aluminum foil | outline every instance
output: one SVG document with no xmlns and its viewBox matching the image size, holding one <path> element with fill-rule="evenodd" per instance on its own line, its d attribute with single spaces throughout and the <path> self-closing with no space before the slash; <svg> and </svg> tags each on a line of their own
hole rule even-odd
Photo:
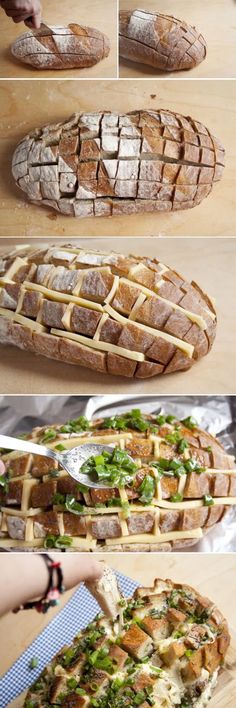
<svg viewBox="0 0 236 708">
<path fill-rule="evenodd" d="M 194 416 L 200 426 L 211 434 L 216 435 L 229 454 L 236 455 L 236 396 L 184 396 L 180 395 L 172 396 L 145 396 L 106 395 L 102 396 L 0 396 L 0 418 L 1 434 L 7 434 L 16 435 L 30 431 L 34 426 L 61 423 L 84 414 L 89 418 L 108 416 L 126 411 L 135 407 L 140 408 L 147 413 L 158 413 L 162 411 L 174 414 L 180 419 L 190 415 Z M 191 552 L 236 552 L 236 508 L 230 508 L 222 521 L 199 542 L 191 548 Z"/>
</svg>

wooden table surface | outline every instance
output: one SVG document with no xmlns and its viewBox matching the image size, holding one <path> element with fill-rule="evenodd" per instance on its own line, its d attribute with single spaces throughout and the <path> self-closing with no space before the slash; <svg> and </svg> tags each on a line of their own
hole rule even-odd
<svg viewBox="0 0 236 708">
<path fill-rule="evenodd" d="M 236 393 L 236 364 L 235 360 L 236 340 L 235 314 L 232 308 L 235 285 L 236 253 L 236 239 L 158 239 L 135 239 L 128 238 L 121 241 L 117 239 L 109 239 L 109 250 L 122 251 L 127 255 L 131 253 L 156 257 L 184 274 L 190 280 L 196 280 L 206 292 L 216 300 L 218 316 L 217 338 L 210 354 L 199 362 L 189 371 L 141 381 L 117 377 L 99 375 L 94 371 L 77 366 L 60 363 L 43 357 L 38 357 L 10 346 L 1 347 L 0 376 L 4 393 L 43 393 L 48 394 L 77 393 L 84 394 L 127 393 L 145 394 L 149 393 L 168 394 L 181 393 L 185 394 Z M 106 239 L 79 239 L 76 243 L 82 246 L 106 250 L 108 246 Z M 0 254 L 5 252 L 18 241 L 0 240 Z M 39 242 L 33 241 L 34 246 Z"/>
<path fill-rule="evenodd" d="M 72 22 L 93 27 L 105 33 L 110 38 L 111 49 L 108 57 L 91 68 L 64 70 L 57 71 L 53 70 L 39 71 L 28 65 L 17 61 L 11 54 L 10 47 L 13 41 L 28 29 L 23 23 L 15 25 L 0 8 L 0 78 L 27 78 L 31 79 L 67 77 L 72 79 L 79 78 L 111 78 L 117 76 L 117 54 L 118 50 L 117 33 L 117 0 L 87 0 L 78 4 L 78 0 L 66 0 L 66 2 L 58 2 L 58 0 L 42 0 L 43 19 L 46 24 L 53 25 L 67 25 Z"/>
<path fill-rule="evenodd" d="M 185 582 L 191 585 L 213 600 L 226 617 L 233 632 L 236 628 L 235 609 L 236 577 L 236 568 L 234 554 L 217 555 L 199 555 L 197 565 L 195 557 L 191 554 L 174 554 L 152 555 L 151 563 L 149 554 L 142 554 L 121 554 L 114 556 L 98 554 L 98 560 L 106 560 L 113 568 L 147 586 L 151 585 L 155 577 L 170 578 L 176 582 Z M 1 660 L 1 673 L 4 673 L 43 629 L 58 611 L 58 608 L 44 617 L 31 610 L 26 613 L 20 613 L 16 615 L 9 614 L 0 620 L 0 627 L 1 635 L 4 639 L 4 649 Z M 227 703 L 223 698 L 227 691 L 227 682 L 221 694 L 219 703 L 216 695 L 211 704 L 212 708 L 234 708 L 232 683 L 228 692 Z M 233 639 L 229 660 L 234 662 L 235 668 L 235 639 Z M 59 607 L 64 605 L 73 592 L 65 594 Z M 9 555 L 3 561 L 14 562 L 14 554 Z M 14 706 L 18 708 L 22 703 L 14 700 Z M 81 562 L 81 557 L 78 553 L 78 562 Z M 75 635 L 77 629 L 75 620 Z"/>
<path fill-rule="evenodd" d="M 143 0 L 140 4 L 135 0 L 120 0 L 120 10 L 132 10 L 140 8 L 153 11 L 157 10 L 163 13 L 172 15 L 198 28 L 207 41 L 207 57 L 201 64 L 190 71 L 170 72 L 169 76 L 191 78 L 236 78 L 236 5 L 235 0 L 197 0 L 164 0 L 157 3 L 156 0 Z M 156 76 L 167 77 L 164 73 L 143 64 L 136 64 L 120 57 L 120 77 L 127 78 L 144 78 Z"/>
<path fill-rule="evenodd" d="M 73 236 L 154 236 L 160 235 L 199 236 L 235 236 L 236 208 L 235 192 L 236 172 L 236 142 L 235 138 L 236 100 L 236 81 L 190 81 L 130 80 L 92 81 L 61 81 L 0 81 L 0 159 L 1 167 L 0 190 L 0 237 L 24 237 L 59 236 L 65 238 Z M 11 174 L 11 158 L 16 145 L 30 130 L 48 123 L 65 119 L 76 111 L 102 110 L 124 111 L 145 108 L 154 109 L 160 107 L 176 110 L 203 122 L 223 143 L 227 152 L 227 164 L 222 181 L 214 185 L 213 192 L 199 206 L 193 209 L 175 212 L 112 217 L 101 217 L 81 219 L 61 215 L 49 208 L 38 207 L 27 202 L 24 194 L 15 184 Z"/>
</svg>

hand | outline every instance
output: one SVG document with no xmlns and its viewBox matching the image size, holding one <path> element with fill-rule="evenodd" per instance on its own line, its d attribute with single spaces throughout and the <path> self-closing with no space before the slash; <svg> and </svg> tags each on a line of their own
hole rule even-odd
<svg viewBox="0 0 236 708">
<path fill-rule="evenodd" d="M 48 572 L 45 564 L 40 554 L 13 554 L 9 553 L 7 554 L 2 554 L 1 561 L 0 606 L 0 616 L 26 602 L 42 596 L 45 592 L 48 581 Z M 63 574 L 63 584 L 66 590 L 76 588 L 81 582 L 92 580 L 99 579 L 103 573 L 103 564 L 87 553 L 70 553 L 66 554 L 50 552 L 50 556 L 56 561 L 60 561 Z"/>
<path fill-rule="evenodd" d="M 0 4 L 3 9 L 8 17 L 11 17 L 14 23 L 18 23 L 23 22 L 27 25 L 36 29 L 40 28 L 42 12 L 41 1 L 39 0 L 0 0 Z"/>
</svg>

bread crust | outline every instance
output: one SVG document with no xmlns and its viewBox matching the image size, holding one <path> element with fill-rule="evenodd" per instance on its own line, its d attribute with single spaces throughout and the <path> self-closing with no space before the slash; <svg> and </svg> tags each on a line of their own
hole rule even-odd
<svg viewBox="0 0 236 708">
<path fill-rule="evenodd" d="M 95 28 L 81 26 L 75 23 L 71 23 L 67 27 L 56 26 L 50 27 L 41 26 L 39 30 L 28 31 L 18 37 L 11 46 L 12 55 L 21 62 L 28 64 L 39 70 L 59 70 L 77 68 L 81 69 L 92 66 L 108 56 L 110 49 L 110 43 L 108 38 L 102 33 Z"/>
<path fill-rule="evenodd" d="M 140 379 L 187 370 L 210 351 L 216 333 L 217 319 L 215 309 L 209 298 L 195 283 L 186 281 L 184 277 L 156 259 L 84 250 L 76 246 L 63 245 L 36 250 L 32 247 L 7 253 L 3 257 L 0 276 L 0 343 L 12 344 L 24 350 L 60 361 L 89 368 L 101 373 Z"/>
<path fill-rule="evenodd" d="M 150 697 L 157 697 L 161 707 L 168 703 L 170 708 L 185 702 L 192 708 L 199 705 L 198 701 L 202 698 L 202 705 L 207 705 L 216 684 L 219 670 L 224 661 L 230 641 L 230 635 L 226 619 L 213 603 L 190 586 L 158 578 L 150 588 L 139 587 L 130 598 L 121 598 L 122 608 L 110 619 L 99 614 L 94 621 L 75 638 L 71 646 L 62 648 L 45 669 L 35 684 L 28 691 L 24 705 L 28 705 L 27 701 L 37 700 L 38 706 L 55 704 L 59 701 L 64 708 L 75 706 L 81 708 L 91 705 L 90 699 L 96 700 L 99 706 L 100 696 L 104 706 L 118 705 L 115 692 L 111 697 L 110 689 L 119 673 L 119 701 L 126 697 L 127 682 L 129 692 L 128 696 L 130 705 L 150 706 Z M 107 659 L 104 669 L 98 668 L 100 659 L 105 656 L 114 664 L 110 674 Z M 91 663 L 87 659 L 93 651 Z M 117 600 L 115 589 L 114 604 Z M 115 576 L 113 586 L 116 587 Z M 143 695 L 143 703 L 139 703 Z"/>
<path fill-rule="evenodd" d="M 130 11 L 121 11 L 119 17 L 119 45 L 120 56 L 135 62 L 144 63 L 164 72 L 187 70 L 192 69 L 204 60 L 206 56 L 206 43 L 204 38 L 196 29 L 185 22 L 177 19 L 175 17 L 155 12 L 138 9 Z"/>
<path fill-rule="evenodd" d="M 127 214 L 164 211 L 168 212 L 196 207 L 211 192 L 214 182 L 221 180 L 224 167 L 224 148 L 205 126 L 198 121 L 167 110 L 137 110 L 127 114 L 118 114 L 106 112 L 76 114 L 67 121 L 37 129 L 23 139 L 16 148 L 12 162 L 12 173 L 17 184 L 30 201 L 40 206 L 48 206 L 65 215 L 77 217 L 112 216 Z"/>
<path fill-rule="evenodd" d="M 190 546 L 197 542 L 221 521 L 231 506 L 236 505 L 236 474 L 234 458 L 228 455 L 218 440 L 196 427 L 190 431 L 181 421 L 166 424 L 156 423 L 156 416 L 142 416 L 147 429 L 142 434 L 128 425 L 124 430 L 109 429 L 106 419 L 98 419 L 87 425 L 87 429 L 76 434 L 67 432 L 68 426 L 54 425 L 50 427 L 51 442 L 47 442 L 48 446 L 70 448 L 89 441 L 104 444 L 115 444 L 129 453 L 137 461 L 138 467 L 132 484 L 121 490 L 115 489 L 81 491 L 64 470 L 59 470 L 57 465 L 42 457 L 16 453 L 2 455 L 8 474 L 6 489 L 1 491 L 0 502 L 2 509 L 1 527 L 2 545 L 30 548 L 43 547 L 48 534 L 57 537 L 65 535 L 71 539 L 71 550 L 112 552 L 129 551 L 168 551 Z M 28 437 L 37 443 L 43 442 L 48 428 L 35 428 Z M 155 480 L 152 496 L 145 501 L 143 485 L 147 477 Z M 182 470 L 180 475 L 171 472 L 172 460 L 181 462 Z M 168 470 L 158 478 L 157 473 L 159 461 L 164 459 Z M 72 500 L 81 506 L 73 512 L 67 503 Z M 178 450 L 181 439 L 189 446 L 182 453 Z M 191 471 L 191 466 L 197 464 L 199 472 Z"/>
</svg>

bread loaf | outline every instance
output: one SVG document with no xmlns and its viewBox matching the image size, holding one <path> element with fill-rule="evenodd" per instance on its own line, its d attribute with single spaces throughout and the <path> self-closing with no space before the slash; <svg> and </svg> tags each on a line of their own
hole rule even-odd
<svg viewBox="0 0 236 708">
<path fill-rule="evenodd" d="M 157 111 L 136 111 L 128 114 L 98 113 L 76 114 L 67 121 L 35 130 L 21 141 L 14 152 L 12 165 L 13 175 L 17 184 L 34 204 L 49 206 L 66 215 L 80 217 L 105 216 L 186 209 L 196 206 L 211 192 L 214 182 L 221 179 L 224 162 L 224 149 L 218 140 L 198 121 L 162 109 Z"/>
<path fill-rule="evenodd" d="M 178 273 L 156 259 L 138 258 L 112 253 L 100 253 L 73 246 L 47 247 L 40 250 L 31 248 L 14 251 L 3 258 L 0 274 L 0 344 L 11 344 L 28 351 L 72 364 L 87 367 L 103 374 L 109 374 L 141 379 L 188 369 L 198 360 L 209 352 L 215 337 L 216 327 L 216 314 L 212 303 L 195 282 L 189 283 Z"/>
<path fill-rule="evenodd" d="M 53 26 L 48 28 L 43 25 L 40 29 L 26 32 L 15 40 L 11 47 L 11 51 L 14 57 L 24 63 L 29 64 L 39 70 L 51 69 L 55 70 L 77 68 L 84 68 L 92 66 L 109 55 L 110 47 L 109 39 L 102 33 L 96 29 L 89 27 L 85 27 L 72 23 L 67 26 Z"/>
<path fill-rule="evenodd" d="M 206 55 L 206 43 L 204 38 L 196 29 L 185 22 L 168 15 L 140 9 L 130 11 L 120 11 L 119 38 L 120 56 L 135 62 L 143 63 L 165 72 L 191 69 L 203 61 Z"/>
<path fill-rule="evenodd" d="M 110 552 L 131 551 L 169 551 L 195 544 L 223 518 L 228 509 L 236 505 L 236 472 L 234 460 L 214 437 L 202 430 L 191 417 L 180 421 L 166 414 L 148 416 L 136 409 L 129 412 L 90 422 L 83 417 L 57 425 L 41 428 L 37 427 L 27 436 L 30 440 L 62 451 L 88 442 L 114 445 L 132 457 L 138 466 L 130 481 L 114 489 L 83 489 L 63 470 L 59 470 L 57 463 L 39 456 L 9 452 L 0 456 L 6 466 L 7 476 L 0 495 L 2 518 L 0 528 L 0 546 L 18 548 L 69 547 L 73 550 Z"/>
<path fill-rule="evenodd" d="M 108 619 L 102 615 L 97 615 L 92 623 L 76 636 L 71 646 L 63 647 L 51 661 L 28 692 L 24 704 L 25 708 L 32 706 L 44 707 L 59 704 L 63 708 L 84 708 L 92 706 L 99 708 L 125 708 L 139 705 L 144 708 L 154 705 L 159 708 L 174 708 L 181 705 L 190 708 L 203 708 L 207 706 L 217 683 L 219 672 L 222 668 L 230 641 L 230 636 L 227 622 L 214 603 L 187 584 L 181 584 L 157 578 L 151 588 L 141 587 L 136 590 L 131 598 L 121 598 L 126 625 L 117 631 L 117 621 Z"/>
</svg>

